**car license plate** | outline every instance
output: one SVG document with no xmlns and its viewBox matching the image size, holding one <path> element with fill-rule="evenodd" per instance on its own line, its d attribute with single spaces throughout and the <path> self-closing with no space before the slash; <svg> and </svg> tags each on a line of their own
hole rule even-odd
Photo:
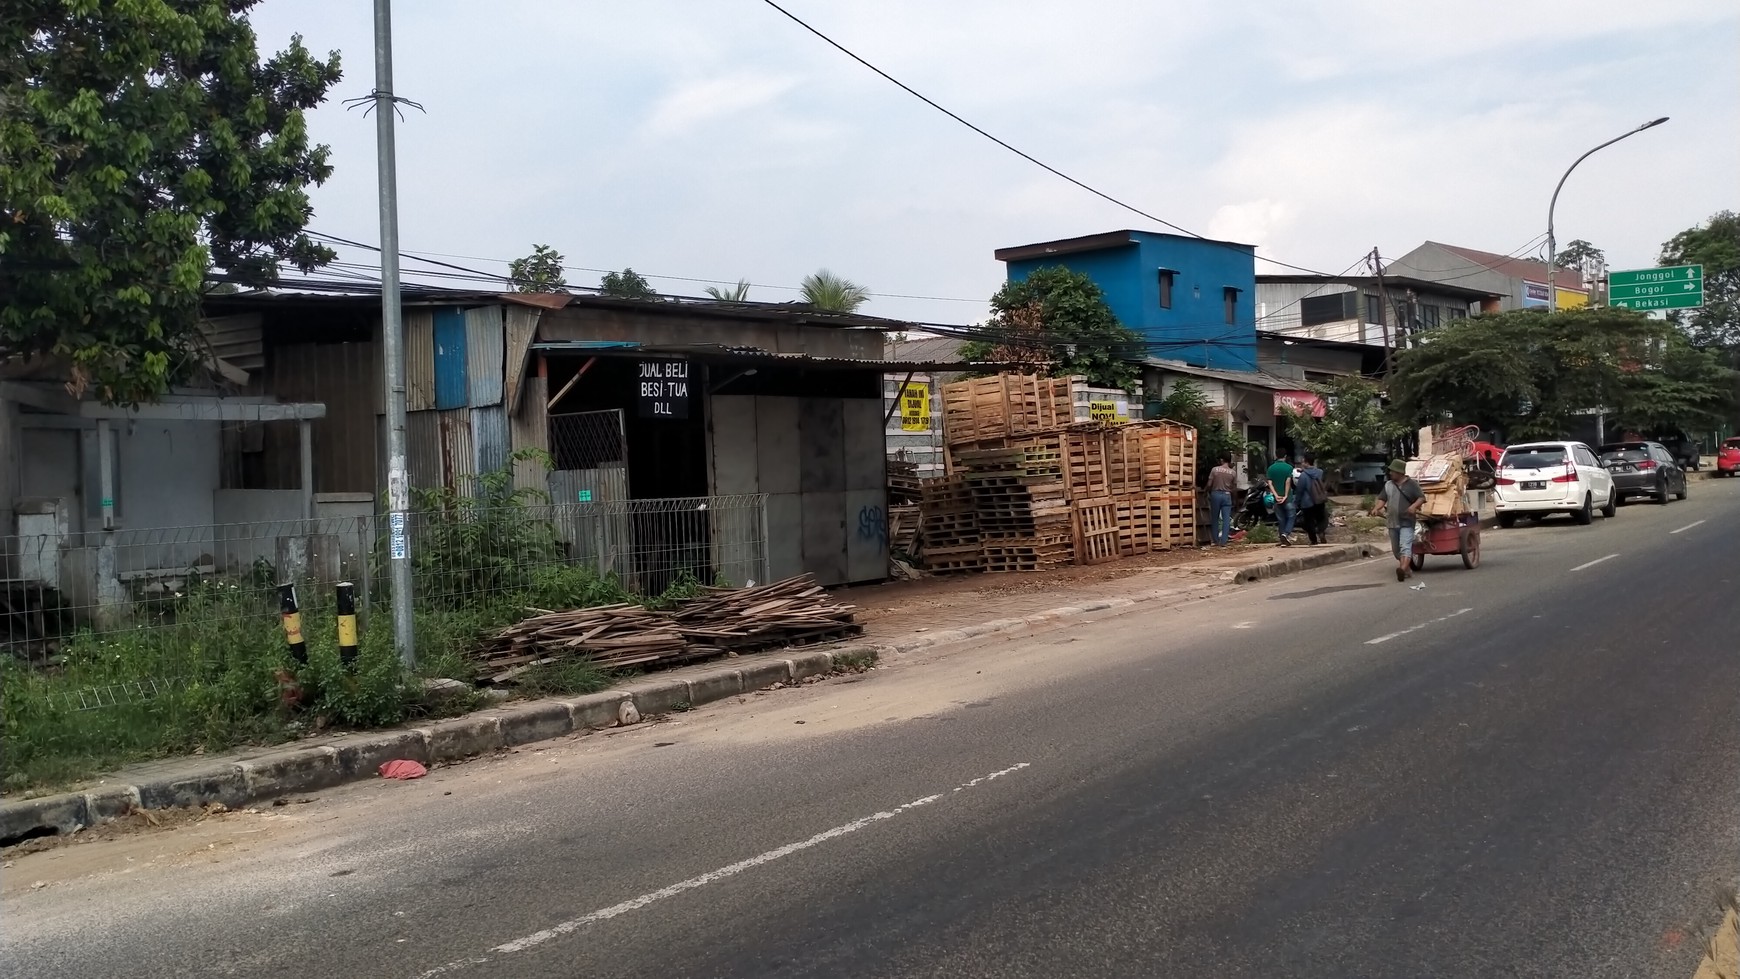
<svg viewBox="0 0 1740 979">
<path fill-rule="evenodd" d="M 1525 481 L 1521 483 L 1522 490 L 1544 490 L 1546 487 L 1546 481 Z"/>
</svg>

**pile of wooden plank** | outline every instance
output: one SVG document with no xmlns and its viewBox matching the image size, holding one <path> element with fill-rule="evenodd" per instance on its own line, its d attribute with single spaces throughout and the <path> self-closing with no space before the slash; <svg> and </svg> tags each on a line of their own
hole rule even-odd
<svg viewBox="0 0 1740 979">
<path fill-rule="evenodd" d="M 951 572 L 977 571 L 983 569 L 982 544 L 972 490 L 962 475 L 923 480 L 921 492 L 921 555 L 926 567 L 934 571 Z"/>
<path fill-rule="evenodd" d="M 824 641 L 857 634 L 862 628 L 853 621 L 854 607 L 836 603 L 809 574 L 752 588 L 705 588 L 702 595 L 665 612 L 634 604 L 619 604 L 566 611 L 530 610 L 534 615 L 489 637 L 478 652 L 484 683 L 507 684 L 537 667 L 579 656 L 604 667 L 664 665 L 723 654 Z"/>
</svg>

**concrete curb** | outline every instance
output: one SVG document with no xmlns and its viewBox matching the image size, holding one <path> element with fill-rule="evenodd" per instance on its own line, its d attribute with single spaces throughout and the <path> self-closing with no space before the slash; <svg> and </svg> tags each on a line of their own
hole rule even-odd
<svg viewBox="0 0 1740 979">
<path fill-rule="evenodd" d="M 1279 559 L 1246 566 L 1231 573 L 1231 580 L 1242 583 L 1267 579 L 1306 570 L 1366 559 L 1383 552 L 1376 544 L 1362 543 L 1315 550 L 1308 550 Z"/>
<path fill-rule="evenodd" d="M 595 694 L 515 703 L 411 728 L 349 735 L 327 744 L 294 746 L 258 757 L 121 785 L 0 804 L 0 840 L 14 842 L 38 836 L 69 834 L 140 809 L 200 806 L 215 802 L 231 808 L 375 777 L 382 762 L 403 758 L 430 764 L 448 763 L 520 745 L 640 722 L 645 717 L 678 711 L 849 667 L 872 664 L 885 657 L 968 641 L 980 637 L 1046 627 L 1096 612 L 1174 601 L 1178 605 L 1218 586 L 1218 580 L 1200 584 L 1103 599 L 886 642 L 865 642 L 813 650 L 795 649 L 740 657 L 683 676 L 651 676 Z M 1219 580 L 1250 581 L 1366 558 L 1379 552 L 1373 544 L 1336 547 L 1247 566 Z"/>
</svg>

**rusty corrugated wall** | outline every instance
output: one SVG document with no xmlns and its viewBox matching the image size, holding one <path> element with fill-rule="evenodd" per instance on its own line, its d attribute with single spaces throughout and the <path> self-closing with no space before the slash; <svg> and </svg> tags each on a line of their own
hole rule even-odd
<svg viewBox="0 0 1740 979">
<path fill-rule="evenodd" d="M 268 349 L 264 371 L 264 389 L 284 402 L 320 402 L 327 406 L 327 417 L 312 422 L 316 492 L 326 493 L 377 493 L 377 412 L 381 397 L 381 371 L 378 346 L 370 341 L 341 343 L 279 344 Z M 300 485 L 300 457 L 296 423 L 276 422 L 262 425 L 259 460 L 247 464 L 252 488 L 293 489 Z"/>
<path fill-rule="evenodd" d="M 508 420 L 503 407 L 499 405 L 472 408 L 470 422 L 474 456 L 474 472 L 481 474 L 495 472 L 506 468 L 510 451 L 510 436 Z"/>
<path fill-rule="evenodd" d="M 504 402 L 511 414 L 521 410 L 522 394 L 530 377 L 531 356 L 530 348 L 535 339 L 543 310 L 519 305 L 510 305 L 505 308 L 504 327 Z"/>
<path fill-rule="evenodd" d="M 534 447 L 549 452 L 549 435 L 546 408 L 547 382 L 545 378 L 532 374 L 524 379 L 520 389 L 523 395 L 519 409 L 509 414 L 510 453 Z M 515 489 L 532 489 L 547 492 L 547 466 L 544 461 L 527 459 L 513 463 Z"/>
<path fill-rule="evenodd" d="M 441 445 L 441 484 L 461 494 L 471 494 L 476 470 L 476 463 L 471 426 L 471 408 L 459 408 L 439 411 L 439 434 Z"/>
<path fill-rule="evenodd" d="M 410 309 L 405 311 L 406 339 L 404 354 L 407 411 L 424 411 L 435 407 L 434 325 L 433 311 L 428 309 Z"/>
<path fill-rule="evenodd" d="M 501 306 L 489 306 L 465 310 L 468 403 L 473 409 L 499 405 L 503 402 L 504 380 L 504 356 L 503 311 Z"/>
<path fill-rule="evenodd" d="M 442 486 L 442 444 L 439 413 L 433 410 L 421 410 L 406 413 L 407 466 L 412 487 L 423 489 L 432 489 Z"/>
</svg>

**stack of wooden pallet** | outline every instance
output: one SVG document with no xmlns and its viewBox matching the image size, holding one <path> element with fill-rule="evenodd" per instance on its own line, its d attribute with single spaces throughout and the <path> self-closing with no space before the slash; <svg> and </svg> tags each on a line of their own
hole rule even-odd
<svg viewBox="0 0 1740 979">
<path fill-rule="evenodd" d="M 920 511 L 922 557 L 926 567 L 934 571 L 953 572 L 981 570 L 983 566 L 981 539 L 972 489 L 963 476 L 956 475 L 922 480 Z"/>
<path fill-rule="evenodd" d="M 891 506 L 913 504 L 919 502 L 920 482 L 917 462 L 889 459 L 886 465 L 886 477 L 888 504 Z"/>
<path fill-rule="evenodd" d="M 951 446 L 969 446 L 973 443 L 1050 430 L 1068 424 L 1074 415 L 1071 379 L 1016 375 L 999 375 L 947 384 L 942 387 L 945 442 Z"/>
<path fill-rule="evenodd" d="M 1048 570 L 1069 563 L 1073 554 L 1070 504 L 1058 454 L 1041 445 L 1030 450 L 1017 447 L 959 452 L 957 462 L 972 490 L 978 526 L 984 544 L 985 570 L 999 572 Z"/>
</svg>

